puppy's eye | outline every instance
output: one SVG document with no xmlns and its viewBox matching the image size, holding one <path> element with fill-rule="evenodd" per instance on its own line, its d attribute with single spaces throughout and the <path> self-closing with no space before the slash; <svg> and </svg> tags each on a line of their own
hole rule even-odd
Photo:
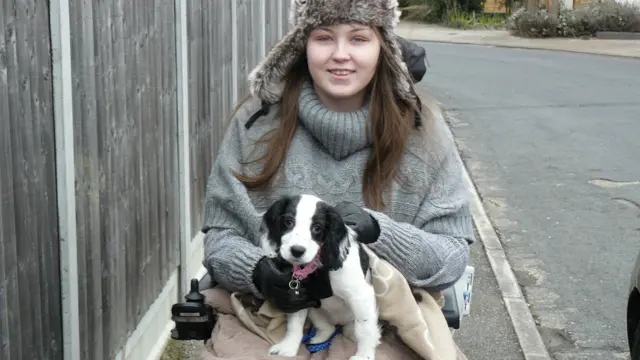
<svg viewBox="0 0 640 360">
<path fill-rule="evenodd" d="M 323 230 L 323 228 L 319 225 L 313 225 L 311 229 L 311 230 L 313 234 L 318 234 L 322 232 Z"/>
<path fill-rule="evenodd" d="M 291 228 L 294 227 L 295 223 L 295 221 L 293 219 L 289 218 L 285 218 L 284 220 L 284 224 L 287 228 Z"/>
</svg>

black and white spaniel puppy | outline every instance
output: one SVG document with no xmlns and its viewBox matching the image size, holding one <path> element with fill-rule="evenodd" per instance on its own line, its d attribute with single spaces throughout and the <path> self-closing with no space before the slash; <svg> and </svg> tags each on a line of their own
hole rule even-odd
<svg viewBox="0 0 640 360">
<path fill-rule="evenodd" d="M 374 290 L 370 282 L 369 258 L 362 244 L 358 242 L 356 233 L 344 223 L 341 217 L 332 206 L 315 196 L 303 194 L 298 196 L 285 196 L 273 203 L 263 215 L 262 225 L 261 246 L 271 257 L 279 257 L 292 265 L 294 269 L 291 286 L 294 290 L 299 282 L 311 273 L 319 269 L 328 270 L 328 277 L 334 296 L 321 300 L 321 308 L 309 308 L 288 315 L 286 332 L 281 342 L 271 347 L 269 351 L 269 355 L 296 356 L 304 334 L 304 324 L 308 316 L 317 333 L 308 343 L 319 344 L 326 342 L 334 333 L 337 325 L 352 326 L 357 344 L 357 352 L 350 360 L 373 360 L 382 333 L 378 325 L 378 313 Z"/>
</svg>

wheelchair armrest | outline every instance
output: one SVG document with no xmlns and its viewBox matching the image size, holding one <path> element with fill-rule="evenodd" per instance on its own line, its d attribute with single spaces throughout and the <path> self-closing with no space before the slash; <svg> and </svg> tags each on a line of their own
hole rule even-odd
<svg viewBox="0 0 640 360">
<path fill-rule="evenodd" d="M 460 329 L 460 325 L 461 313 L 458 304 L 455 287 L 451 286 L 443 291 L 444 301 L 444 305 L 442 309 L 444 315 L 449 327 L 456 329 Z"/>
</svg>

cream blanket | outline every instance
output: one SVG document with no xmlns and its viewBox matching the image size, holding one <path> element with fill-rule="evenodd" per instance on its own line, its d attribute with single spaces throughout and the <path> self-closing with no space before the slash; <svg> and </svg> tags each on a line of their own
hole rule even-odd
<svg viewBox="0 0 640 360">
<path fill-rule="evenodd" d="M 441 308 L 444 299 L 440 293 L 433 294 L 420 289 L 412 289 L 398 270 L 369 250 L 372 270 L 372 281 L 376 294 L 377 304 L 384 332 L 381 345 L 377 349 L 376 360 L 392 359 L 457 360 L 466 360 L 454 342 Z M 297 357 L 268 356 L 267 351 L 270 346 L 280 341 L 286 330 L 286 315 L 273 307 L 267 302 L 259 302 L 253 296 L 236 293 L 231 294 L 220 287 L 203 291 L 207 301 L 219 311 L 219 320 L 202 356 L 202 360 L 219 360 L 224 359 L 247 360 L 273 360 L 284 359 L 311 360 L 344 360 L 356 353 L 352 327 L 345 326 L 342 334 L 334 338 L 329 349 L 311 355 L 302 344 Z"/>
</svg>

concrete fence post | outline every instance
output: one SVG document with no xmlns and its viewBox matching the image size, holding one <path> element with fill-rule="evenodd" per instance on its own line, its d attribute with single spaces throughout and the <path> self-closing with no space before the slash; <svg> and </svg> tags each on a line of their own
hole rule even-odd
<svg viewBox="0 0 640 360">
<path fill-rule="evenodd" d="M 76 213 L 74 135 L 73 100 L 71 54 L 71 43 L 69 5 L 69 0 L 53 0 L 50 4 L 50 21 L 53 81 L 56 165 L 56 173 L 58 208 L 58 220 L 60 240 L 60 255 L 63 343 L 64 360 L 80 360 L 80 329 L 78 267 Z"/>
<path fill-rule="evenodd" d="M 231 27 L 232 47 L 232 104 L 236 104 L 238 100 L 238 48 L 237 11 L 237 1 L 232 1 L 231 21 L 232 29 Z"/>
<path fill-rule="evenodd" d="M 177 92 L 178 150 L 180 203 L 180 237 L 179 241 L 180 261 L 179 291 L 177 301 L 181 301 L 183 296 L 189 289 L 189 266 L 188 261 L 190 257 L 192 236 L 191 214 L 190 149 L 189 84 L 189 70 L 188 37 L 187 0 L 175 0 L 175 22 L 176 40 Z"/>
<path fill-rule="evenodd" d="M 266 54 L 266 36 L 267 28 L 266 30 L 267 25 L 266 14 L 266 1 L 268 0 L 261 0 L 260 3 L 260 10 L 261 26 L 262 30 L 260 33 L 261 37 L 260 48 L 260 52 L 261 56 L 265 56 Z"/>
</svg>

